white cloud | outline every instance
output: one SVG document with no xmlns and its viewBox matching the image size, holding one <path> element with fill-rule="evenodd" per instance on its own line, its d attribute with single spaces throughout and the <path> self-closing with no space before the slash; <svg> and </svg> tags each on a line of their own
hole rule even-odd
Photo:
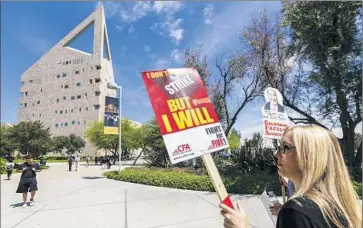
<svg viewBox="0 0 363 228">
<path fill-rule="evenodd" d="M 214 6 L 210 4 L 203 9 L 204 21 L 205 24 L 212 24 L 212 20 L 211 19 L 213 14 Z"/>
<path fill-rule="evenodd" d="M 181 10 L 182 6 L 183 6 L 181 2 L 177 1 L 155 1 L 153 7 L 157 14 L 163 13 L 168 14 L 174 14 L 179 11 Z"/>
<path fill-rule="evenodd" d="M 145 44 L 144 49 L 146 52 L 150 52 L 151 50 L 151 49 L 147 44 L 146 46 Z"/>
<path fill-rule="evenodd" d="M 146 1 L 135 1 L 137 2 L 133 2 L 133 4 L 124 4 L 120 3 L 119 6 L 119 14 L 123 22 L 127 22 L 129 23 L 137 21 L 142 18 L 146 16 L 152 9 L 151 3 Z"/>
<path fill-rule="evenodd" d="M 182 19 L 180 18 L 176 19 L 175 21 L 167 19 L 162 25 L 162 26 L 167 32 L 169 37 L 172 37 L 177 45 L 179 45 L 179 43 L 183 38 L 184 31 L 181 26 Z"/>
<path fill-rule="evenodd" d="M 122 31 L 123 30 L 125 26 L 123 25 L 116 25 L 116 29 L 119 31 Z"/>
<path fill-rule="evenodd" d="M 132 2 L 122 2 L 118 3 L 112 2 L 105 2 L 104 6 L 107 17 L 112 17 L 118 15 L 123 23 L 132 23 L 137 21 L 145 17 L 150 13 L 155 13 L 161 17 L 161 22 L 155 24 L 150 28 L 161 35 L 165 35 L 171 38 L 172 41 L 177 45 L 179 45 L 179 42 L 183 39 L 184 31 L 182 27 L 182 18 L 176 18 L 175 14 L 181 10 L 183 6 L 183 2 L 173 1 L 157 1 L 153 2 L 147 1 L 136 1 Z M 123 28 L 122 26 L 118 25 L 117 29 L 121 31 Z M 133 32 L 134 28 L 129 28 L 129 33 Z"/>
</svg>

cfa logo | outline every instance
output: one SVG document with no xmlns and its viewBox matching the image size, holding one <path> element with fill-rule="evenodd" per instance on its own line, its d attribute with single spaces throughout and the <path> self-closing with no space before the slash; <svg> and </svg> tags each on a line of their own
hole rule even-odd
<svg viewBox="0 0 363 228">
<path fill-rule="evenodd" d="M 190 145 L 188 144 L 182 144 L 181 146 L 180 144 L 174 152 L 173 155 L 179 154 L 191 151 Z"/>
</svg>

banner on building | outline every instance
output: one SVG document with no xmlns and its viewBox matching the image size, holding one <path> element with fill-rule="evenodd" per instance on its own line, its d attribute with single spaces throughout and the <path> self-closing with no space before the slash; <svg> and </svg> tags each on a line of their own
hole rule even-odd
<svg viewBox="0 0 363 228">
<path fill-rule="evenodd" d="M 176 69 L 168 69 L 164 70 L 143 72 L 142 75 L 157 121 L 159 127 L 172 163 L 173 164 L 187 160 L 224 149 L 229 147 L 228 141 L 226 137 L 212 103 L 208 96 L 206 89 L 196 69 L 186 68 L 178 68 Z"/>
<path fill-rule="evenodd" d="M 118 134 L 119 124 L 119 99 L 112 97 L 105 96 L 105 104 L 104 123 L 104 134 Z"/>
<path fill-rule="evenodd" d="M 266 103 L 262 108 L 262 112 L 264 132 L 264 136 L 267 138 L 277 139 L 281 139 L 283 135 L 285 128 L 289 126 L 289 121 L 288 116 L 284 109 L 283 102 L 283 98 L 281 94 L 277 89 L 271 87 L 267 87 L 264 93 Z"/>
</svg>

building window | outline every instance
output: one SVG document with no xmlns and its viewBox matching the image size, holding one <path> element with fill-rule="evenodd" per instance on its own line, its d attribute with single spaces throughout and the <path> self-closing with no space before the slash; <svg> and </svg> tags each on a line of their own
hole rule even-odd
<svg viewBox="0 0 363 228">
<path fill-rule="evenodd" d="M 55 127 L 58 128 L 58 124 L 56 122 Z"/>
<path fill-rule="evenodd" d="M 83 72 L 85 72 L 85 69 L 83 67 Z"/>
<path fill-rule="evenodd" d="M 24 103 L 24 107 L 27 107 L 27 103 Z"/>
<path fill-rule="evenodd" d="M 80 107 L 79 109 L 80 113 L 82 110 Z"/>
<path fill-rule="evenodd" d="M 41 117 L 41 113 L 40 112 L 39 117 Z"/>
<path fill-rule="evenodd" d="M 86 121 L 84 121 L 84 124 L 86 124 Z"/>
<path fill-rule="evenodd" d="M 61 89 L 62 88 L 65 86 L 61 85 Z"/>
<path fill-rule="evenodd" d="M 63 110 L 60 110 L 60 114 L 63 114 Z"/>
<path fill-rule="evenodd" d="M 87 93 L 85 93 L 85 96 L 87 96 Z"/>
<path fill-rule="evenodd" d="M 71 96 L 71 100 L 74 100 L 75 98 L 75 96 Z"/>
<path fill-rule="evenodd" d="M 75 86 L 80 86 L 82 84 L 79 82 L 75 84 L 77 85 Z"/>
<path fill-rule="evenodd" d="M 57 78 L 60 78 L 60 75 L 57 75 Z"/>
<path fill-rule="evenodd" d="M 67 113 L 67 110 L 65 110 L 65 113 Z"/>
<path fill-rule="evenodd" d="M 77 95 L 77 99 L 81 99 L 81 95 Z"/>
<path fill-rule="evenodd" d="M 76 124 L 75 123 L 74 119 L 72 122 L 72 125 Z"/>
<path fill-rule="evenodd" d="M 40 101 L 37 101 L 37 104 L 40 104 Z"/>
<path fill-rule="evenodd" d="M 34 103 L 31 105 L 34 106 Z"/>
<path fill-rule="evenodd" d="M 86 107 L 85 110 L 88 111 L 88 107 Z"/>
<path fill-rule="evenodd" d="M 63 100 L 66 100 L 66 97 L 64 95 Z"/>
<path fill-rule="evenodd" d="M 29 80 L 29 83 L 32 83 L 33 81 L 34 80 Z"/>
<path fill-rule="evenodd" d="M 34 117 L 35 115 L 33 112 L 32 116 Z"/>
<path fill-rule="evenodd" d="M 95 79 L 95 83 L 99 83 L 101 80 L 102 79 L 99 78 Z"/>
<path fill-rule="evenodd" d="M 65 90 L 66 89 L 70 87 L 67 85 L 64 86 Z"/>
<path fill-rule="evenodd" d="M 42 92 L 42 89 L 39 91 Z"/>
<path fill-rule="evenodd" d="M 63 73 L 63 77 L 66 77 L 68 75 L 65 73 Z"/>
<path fill-rule="evenodd" d="M 28 94 L 28 92 L 25 92 L 25 96 L 29 95 Z"/>
<path fill-rule="evenodd" d="M 73 113 L 73 109 L 71 109 L 71 113 Z"/>
<path fill-rule="evenodd" d="M 59 99 L 57 99 L 56 101 L 58 104 L 59 100 Z"/>
<path fill-rule="evenodd" d="M 98 90 L 96 93 L 95 91 L 95 96 L 99 96 L 100 94 L 100 92 Z"/>
<path fill-rule="evenodd" d="M 93 82 L 92 78 L 91 80 L 90 78 L 89 83 L 92 84 Z"/>
<path fill-rule="evenodd" d="M 96 68 L 98 70 L 100 70 L 102 67 L 99 65 L 97 65 Z"/>
<path fill-rule="evenodd" d="M 65 126 L 69 126 L 68 125 L 67 121 L 66 123 L 64 123 Z"/>
<path fill-rule="evenodd" d="M 100 108 L 100 105 L 96 104 L 98 105 L 94 105 L 94 109 L 97 110 Z"/>
<path fill-rule="evenodd" d="M 75 71 L 75 74 L 79 74 L 79 71 Z"/>
<path fill-rule="evenodd" d="M 55 110 L 56 115 L 57 114 L 57 110 Z"/>
<path fill-rule="evenodd" d="M 93 70 L 93 67 L 91 65 L 91 70 Z"/>
<path fill-rule="evenodd" d="M 63 126 L 63 123 L 61 123 L 61 126 Z"/>
<path fill-rule="evenodd" d="M 80 125 L 80 121 L 78 121 L 78 125 Z"/>
</svg>

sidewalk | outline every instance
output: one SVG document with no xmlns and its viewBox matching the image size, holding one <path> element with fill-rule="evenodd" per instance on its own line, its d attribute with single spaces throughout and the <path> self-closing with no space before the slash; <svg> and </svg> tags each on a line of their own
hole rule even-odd
<svg viewBox="0 0 363 228">
<path fill-rule="evenodd" d="M 102 178 L 100 166 L 91 166 L 87 168 L 81 165 L 78 172 L 67 172 L 67 164 L 49 164 L 51 169 L 40 172 L 38 176 L 39 190 L 36 196 L 36 203 L 34 207 L 23 208 L 18 207 L 21 202 L 21 195 L 15 193 L 20 175 L 15 174 L 12 181 L 5 181 L 1 175 L 1 227 L 6 228 L 16 227 L 59 228 L 77 228 L 82 227 L 93 228 L 97 227 L 120 228 L 223 228 L 223 219 L 220 213 L 218 198 L 215 193 L 162 188 L 128 183 Z M 258 196 L 247 196 L 233 195 L 232 200 L 242 200 L 241 204 L 248 215 L 250 227 L 267 228 L 274 228 Z M 118 168 L 118 165 L 112 167 Z"/>
</svg>

